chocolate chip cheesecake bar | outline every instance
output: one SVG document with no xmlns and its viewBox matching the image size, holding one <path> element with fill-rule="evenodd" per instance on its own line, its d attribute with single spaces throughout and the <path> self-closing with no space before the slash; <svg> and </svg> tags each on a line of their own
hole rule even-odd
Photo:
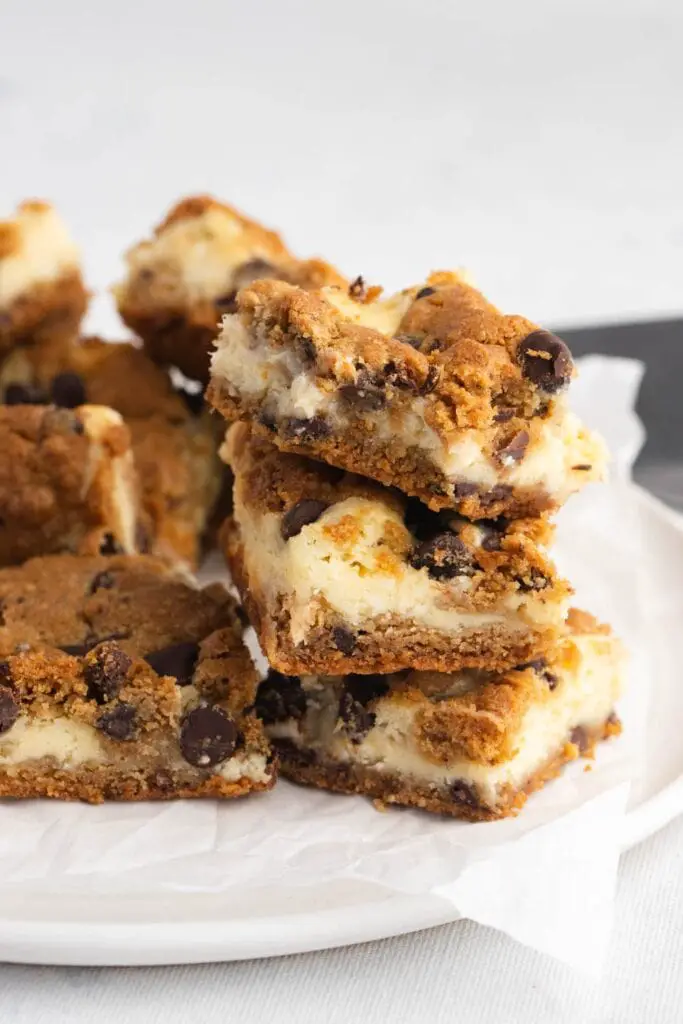
<svg viewBox="0 0 683 1024">
<path fill-rule="evenodd" d="M 21 203 L 12 219 L 0 222 L 0 355 L 20 345 L 45 345 L 49 348 L 70 337 L 77 329 L 86 307 L 87 297 L 81 274 L 79 253 L 65 225 L 54 208 L 47 203 L 34 200 Z"/>
<path fill-rule="evenodd" d="M 469 519 L 532 516 L 560 507 L 572 492 L 602 476 L 606 453 L 601 441 L 584 429 L 567 407 L 565 393 L 574 371 L 570 351 L 561 339 L 519 316 L 504 316 L 460 276 L 436 272 L 425 283 L 383 300 L 359 279 L 348 289 L 326 287 L 310 292 L 280 281 L 260 281 L 241 290 L 236 299 L 237 311 L 225 317 L 212 362 L 212 379 L 206 396 L 227 419 L 252 419 L 282 450 L 299 452 L 351 471 L 357 471 L 420 499 L 435 510 L 454 507 Z"/>
<path fill-rule="evenodd" d="M 134 467 L 130 433 L 119 414 L 110 408 L 84 405 L 74 410 L 59 409 L 53 406 L 0 405 L 0 565 L 16 564 L 32 556 L 66 551 L 81 554 L 135 552 L 145 531 L 144 517 L 140 511 L 138 479 Z"/>
<path fill-rule="evenodd" d="M 470 666 L 505 668 L 531 659 L 553 644 L 566 616 L 570 587 L 557 575 L 544 550 L 552 537 L 552 528 L 544 519 L 467 521 L 454 512 L 435 513 L 421 503 L 364 478 L 281 451 L 242 422 L 231 426 L 221 453 L 234 472 L 233 518 L 226 522 L 221 535 L 224 552 L 265 655 L 272 667 L 290 674 L 394 671 L 408 667 L 444 671 Z"/>
<path fill-rule="evenodd" d="M 152 556 L 78 558 L 55 556 L 28 561 L 24 566 L 0 571 L 0 797 L 51 797 L 89 801 L 165 799 L 181 797 L 234 797 L 273 786 L 276 767 L 261 725 L 253 711 L 257 677 L 241 635 L 233 601 L 219 584 L 198 590 Z"/>
<path fill-rule="evenodd" d="M 207 381 L 210 354 L 221 316 L 234 308 L 237 289 L 259 278 L 281 278 L 306 288 L 330 284 L 345 285 L 344 279 L 332 267 L 320 260 L 297 260 L 277 234 L 209 196 L 194 196 L 180 201 L 157 227 L 152 238 L 133 247 L 127 254 L 127 278 L 114 289 L 121 318 L 143 339 L 147 352 L 158 362 L 176 366 L 192 379 Z"/>
<path fill-rule="evenodd" d="M 200 558 L 203 541 L 225 474 L 218 457 L 219 427 L 204 405 L 201 393 L 193 395 L 175 389 L 167 372 L 152 362 L 143 351 L 128 343 L 111 344 L 95 337 L 71 342 L 62 352 L 58 363 L 45 363 L 35 349 L 16 350 L 0 366 L 0 399 L 8 403 L 50 403 L 70 409 L 86 402 L 109 406 L 123 416 L 131 435 L 135 462 L 141 486 L 141 499 L 148 520 L 149 534 L 145 546 L 160 555 L 196 566 Z"/>
<path fill-rule="evenodd" d="M 282 775 L 294 781 L 339 792 L 369 795 L 381 804 L 400 804 L 476 821 L 495 819 L 516 813 L 530 793 L 558 774 L 564 764 L 580 755 L 590 756 L 596 743 L 621 731 L 614 709 L 621 690 L 624 656 L 619 641 L 586 612 L 570 612 L 566 637 L 547 655 L 502 674 L 486 671 L 464 671 L 453 674 L 411 671 L 390 675 L 304 676 L 298 679 L 271 672 L 259 689 L 256 706 L 281 761 Z"/>
</svg>

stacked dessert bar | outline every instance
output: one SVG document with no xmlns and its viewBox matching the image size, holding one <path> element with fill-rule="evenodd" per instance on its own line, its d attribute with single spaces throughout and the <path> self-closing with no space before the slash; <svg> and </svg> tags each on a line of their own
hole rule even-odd
<svg viewBox="0 0 683 1024">
<path fill-rule="evenodd" d="M 606 451 L 568 409 L 566 393 L 575 369 L 563 340 L 521 317 L 503 315 L 460 275 L 439 273 L 387 300 L 359 279 L 348 288 L 335 284 L 306 290 L 281 280 L 260 280 L 240 290 L 219 334 L 207 396 L 232 425 L 221 453 L 234 473 L 233 513 L 220 534 L 226 558 L 271 669 L 259 690 L 257 706 L 286 776 L 300 782 L 481 821 L 509 814 L 565 763 L 620 729 L 614 710 L 621 679 L 622 650 L 608 628 L 569 606 L 571 587 L 558 576 L 547 551 L 554 533 L 550 515 L 584 484 L 602 477 Z"/>
<path fill-rule="evenodd" d="M 115 345 L 79 333 L 88 298 L 76 247 L 56 211 L 46 203 L 26 202 L 0 228 L 0 797 L 53 797 L 94 801 L 238 796 L 273 787 L 279 770 L 297 782 L 482 821 L 512 813 L 564 764 L 620 729 L 614 710 L 621 683 L 622 650 L 608 628 L 570 606 L 571 589 L 551 561 L 552 515 L 579 487 L 602 476 L 606 453 L 566 407 L 573 362 L 563 341 L 520 317 L 503 315 L 461 276 L 441 272 L 389 299 L 317 259 L 298 259 L 275 233 L 208 196 L 178 202 L 149 238 L 128 251 L 126 278 L 113 290 L 122 320 L 138 337 Z M 202 588 L 192 574 L 216 531 L 228 481 L 233 512 L 217 533 L 244 607 L 219 583 Z M 248 617 L 271 668 L 261 681 L 241 636 Z"/>
</svg>

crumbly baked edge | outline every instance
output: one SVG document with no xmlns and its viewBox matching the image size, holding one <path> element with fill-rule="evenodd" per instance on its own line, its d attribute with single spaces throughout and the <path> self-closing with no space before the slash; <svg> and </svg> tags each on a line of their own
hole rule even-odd
<svg viewBox="0 0 683 1024">
<path fill-rule="evenodd" d="M 75 269 L 54 280 L 38 283 L 28 292 L 19 296 L 6 308 L 0 310 L 0 354 L 18 345 L 66 342 L 76 333 L 87 306 L 88 296 L 80 272 Z"/>
<path fill-rule="evenodd" d="M 555 628 L 521 634 L 507 631 L 497 625 L 483 629 L 470 629 L 455 637 L 435 629 L 406 624 L 400 619 L 367 623 L 367 631 L 360 635 L 351 654 L 344 654 L 335 644 L 335 629 L 344 628 L 344 623 L 337 619 L 311 630 L 307 642 L 296 645 L 289 639 L 289 615 L 285 608 L 270 609 L 265 607 L 251 586 L 245 564 L 243 547 L 234 520 L 227 520 L 221 531 L 221 545 L 233 579 L 263 651 L 271 666 L 288 675 L 314 674 L 339 675 L 350 673 L 389 673 L 409 668 L 450 673 L 466 667 L 486 668 L 494 671 L 512 668 L 541 655 L 555 645 L 559 634 Z"/>
<path fill-rule="evenodd" d="M 374 800 L 379 810 L 388 805 L 399 805 L 445 815 L 473 822 L 491 821 L 516 815 L 524 805 L 529 796 L 559 775 L 565 765 L 581 756 L 591 757 L 597 743 L 621 733 L 621 723 L 613 713 L 599 726 L 586 729 L 586 746 L 582 751 L 570 739 L 518 789 L 511 787 L 502 795 L 501 802 L 494 808 L 445 798 L 432 788 L 412 780 L 361 765 L 318 762 L 311 763 L 306 748 L 299 748 L 288 742 L 271 741 L 280 758 L 281 775 L 291 781 L 340 793 L 367 796 Z"/>
<path fill-rule="evenodd" d="M 273 757 L 270 763 L 271 775 L 267 782 L 256 782 L 244 777 L 232 782 L 214 774 L 190 783 L 179 773 L 164 770 L 144 771 L 123 771 L 104 766 L 80 766 L 72 770 L 52 769 L 47 765 L 18 764 L 11 772 L 0 768 L 0 798 L 20 799 L 35 798 L 50 798 L 96 804 L 109 800 L 133 801 L 202 798 L 232 799 L 272 788 L 277 778 L 278 757 Z"/>
</svg>

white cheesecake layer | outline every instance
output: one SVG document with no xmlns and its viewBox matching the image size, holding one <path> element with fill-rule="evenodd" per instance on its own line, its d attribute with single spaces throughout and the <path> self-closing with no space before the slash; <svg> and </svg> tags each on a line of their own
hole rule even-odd
<svg viewBox="0 0 683 1024">
<path fill-rule="evenodd" d="M 441 791 L 461 780 L 474 787 L 482 801 L 495 808 L 507 791 L 523 789 L 529 779 L 558 755 L 575 727 L 598 728 L 610 715 L 621 692 L 623 661 L 616 642 L 608 637 L 576 637 L 580 660 L 575 672 L 567 672 L 546 699 L 530 706 L 520 724 L 516 739 L 516 753 L 507 761 L 490 767 L 463 759 L 455 759 L 447 766 L 434 764 L 423 755 L 415 739 L 416 709 L 409 704 L 382 698 L 372 707 L 376 717 L 374 725 L 360 743 L 353 743 L 337 725 L 338 701 L 331 683 L 313 678 L 303 679 L 310 697 L 308 711 L 302 722 L 290 721 L 269 726 L 268 731 L 273 738 L 285 738 L 304 748 L 314 750 L 322 760 L 334 763 L 357 763 L 381 773 L 402 776 Z"/>
<path fill-rule="evenodd" d="M 56 280 L 79 269 L 79 251 L 61 218 L 53 208 L 45 203 L 35 201 L 22 204 L 12 221 L 0 224 L 0 231 L 13 234 L 15 243 L 9 254 L 0 258 L 0 307 L 7 307 L 20 296 L 29 293 L 33 287 L 39 284 Z"/>
</svg>

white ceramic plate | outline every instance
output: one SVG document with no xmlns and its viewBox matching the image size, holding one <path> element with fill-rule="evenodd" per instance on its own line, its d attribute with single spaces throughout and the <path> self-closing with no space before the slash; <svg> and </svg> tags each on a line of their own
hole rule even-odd
<svg viewBox="0 0 683 1024">
<path fill-rule="evenodd" d="M 138 965 L 238 960 L 330 948 L 400 934 L 452 921 L 457 917 L 453 907 L 435 897 L 397 896 L 367 883 L 346 883 L 298 891 L 295 898 L 288 892 L 273 890 L 242 900 L 218 895 L 183 893 L 148 898 L 133 892 L 94 897 L 76 881 L 68 890 L 38 886 L 31 896 L 3 895 L 0 907 L 0 959 L 17 962 L 92 965 Z M 653 692 L 646 736 L 645 771 L 634 790 L 621 842 L 625 849 L 643 840 L 683 811 L 683 746 L 680 742 L 680 728 L 683 721 L 683 686 L 679 686 L 677 640 L 683 618 L 683 520 L 644 492 L 636 491 L 648 544 L 643 556 L 644 578 L 657 620 L 657 640 L 649 654 L 653 661 Z M 669 596 L 657 606 L 657 594 L 664 584 Z M 672 604 L 671 591 L 681 590 L 679 599 Z"/>
</svg>

